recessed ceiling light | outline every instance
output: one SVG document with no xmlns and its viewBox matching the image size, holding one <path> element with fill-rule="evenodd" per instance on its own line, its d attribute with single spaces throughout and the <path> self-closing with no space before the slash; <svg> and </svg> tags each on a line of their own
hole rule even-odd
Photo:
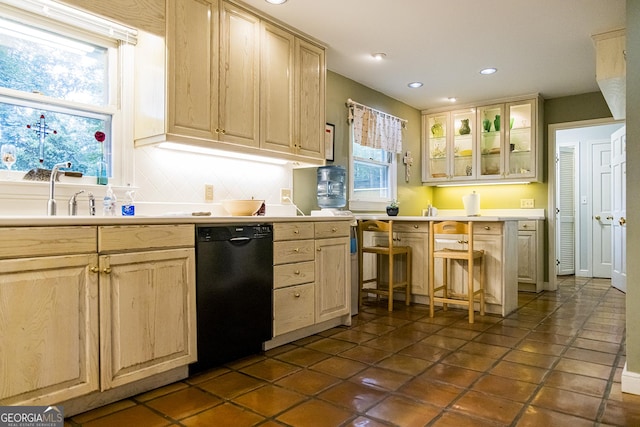
<svg viewBox="0 0 640 427">
<path fill-rule="evenodd" d="M 385 58 L 387 54 L 379 52 L 381 53 L 373 53 L 372 56 L 375 59 L 379 61 Z"/>
<path fill-rule="evenodd" d="M 452 103 L 457 101 L 457 98 L 455 97 L 448 97 L 448 99 L 447 97 L 448 101 L 452 102 Z"/>
<path fill-rule="evenodd" d="M 487 75 L 493 74 L 497 72 L 497 69 L 492 67 L 490 68 L 481 69 L 480 74 Z"/>
<path fill-rule="evenodd" d="M 282 4 L 286 2 L 288 0 L 266 0 L 268 3 L 276 5 Z"/>
<path fill-rule="evenodd" d="M 414 88 L 418 88 L 423 86 L 423 83 L 421 82 L 419 82 L 415 81 L 417 82 L 412 82 L 408 84 L 409 87 Z"/>
</svg>

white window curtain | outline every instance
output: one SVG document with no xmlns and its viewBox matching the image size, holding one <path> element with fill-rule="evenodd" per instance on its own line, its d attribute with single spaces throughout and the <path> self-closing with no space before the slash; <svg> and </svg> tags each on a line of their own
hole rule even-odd
<svg viewBox="0 0 640 427">
<path fill-rule="evenodd" d="M 349 113 L 349 118 L 353 124 L 353 131 L 354 141 L 363 146 L 379 149 L 395 153 L 402 153 L 402 129 L 407 121 L 399 118 L 357 103 L 348 99 Z"/>
</svg>

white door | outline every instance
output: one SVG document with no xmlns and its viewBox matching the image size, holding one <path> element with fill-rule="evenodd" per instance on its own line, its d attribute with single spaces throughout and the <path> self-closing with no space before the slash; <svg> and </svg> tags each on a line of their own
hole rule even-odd
<svg viewBox="0 0 640 427">
<path fill-rule="evenodd" d="M 567 275 L 575 273 L 575 147 L 571 146 L 560 146 L 557 153 L 556 172 L 557 179 L 556 184 L 557 205 L 556 218 L 557 229 L 556 236 L 556 263 L 557 267 L 556 272 L 557 275 Z"/>
<path fill-rule="evenodd" d="M 612 196 L 612 209 L 611 213 L 612 219 L 612 286 L 626 293 L 626 127 L 622 127 L 621 129 L 612 134 L 611 141 Z"/>
<path fill-rule="evenodd" d="M 612 243 L 611 230 L 611 203 L 612 199 L 611 190 L 612 186 L 611 177 L 611 141 L 592 143 L 591 151 L 592 166 L 591 170 L 592 178 L 592 199 L 593 199 L 591 220 L 592 234 L 592 277 L 611 278 L 611 272 Z"/>
</svg>

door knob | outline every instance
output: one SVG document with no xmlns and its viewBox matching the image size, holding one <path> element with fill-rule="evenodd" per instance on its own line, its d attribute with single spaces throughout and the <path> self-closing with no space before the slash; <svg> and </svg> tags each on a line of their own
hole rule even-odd
<svg viewBox="0 0 640 427">
<path fill-rule="evenodd" d="M 623 217 L 622 216 L 619 220 L 619 223 L 622 227 L 622 225 L 626 224 L 626 219 Z"/>
<path fill-rule="evenodd" d="M 613 216 L 607 216 L 606 219 L 609 220 L 613 220 Z"/>
<path fill-rule="evenodd" d="M 598 215 L 597 215 L 593 218 L 596 220 L 600 221 L 601 219 L 602 218 Z"/>
</svg>

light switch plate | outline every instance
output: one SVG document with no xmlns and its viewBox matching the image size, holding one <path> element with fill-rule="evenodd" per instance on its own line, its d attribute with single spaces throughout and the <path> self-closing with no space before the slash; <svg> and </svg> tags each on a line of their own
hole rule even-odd
<svg viewBox="0 0 640 427">
<path fill-rule="evenodd" d="M 534 199 L 520 199 L 520 207 L 523 208 L 534 208 Z"/>
</svg>

